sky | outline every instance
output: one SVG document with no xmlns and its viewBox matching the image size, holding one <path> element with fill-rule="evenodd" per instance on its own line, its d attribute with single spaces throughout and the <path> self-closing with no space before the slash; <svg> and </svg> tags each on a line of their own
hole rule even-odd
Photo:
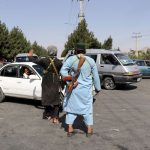
<svg viewBox="0 0 150 150">
<path fill-rule="evenodd" d="M 79 20 L 78 16 L 79 10 L 79 2 L 76 0 L 0 0 L 0 20 L 5 23 L 10 31 L 14 26 L 18 26 L 23 32 L 27 39 L 32 42 L 37 41 L 39 45 L 41 45 L 46 48 L 51 45 L 57 46 L 58 50 L 58 57 L 64 48 L 64 45 L 68 38 L 68 35 L 74 31 L 78 24 Z M 132 33 L 141 33 L 142 37 L 138 40 L 138 49 L 141 49 L 145 47 L 150 47 L 150 8 L 150 0 L 89 0 L 84 0 L 84 10 L 85 18 L 87 22 L 89 30 L 93 32 L 95 36 L 100 42 L 104 42 L 110 35 L 113 40 L 113 48 L 119 48 L 123 51 L 128 51 L 131 49 L 135 49 L 135 38 L 133 38 L 134 34 Z"/>
</svg>

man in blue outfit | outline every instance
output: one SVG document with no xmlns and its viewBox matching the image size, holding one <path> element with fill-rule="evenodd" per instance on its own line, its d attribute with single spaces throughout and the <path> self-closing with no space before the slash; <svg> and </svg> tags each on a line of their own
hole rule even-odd
<svg viewBox="0 0 150 150">
<path fill-rule="evenodd" d="M 85 123 L 87 127 L 87 131 L 86 135 L 88 136 L 92 135 L 93 131 L 93 101 L 93 99 L 92 90 L 93 84 L 97 93 L 101 90 L 100 81 L 98 73 L 96 64 L 93 59 L 89 57 L 84 55 L 85 53 L 85 45 L 80 43 L 76 45 L 75 51 L 75 55 L 69 57 L 64 63 L 62 67 L 60 72 L 62 76 L 63 77 L 72 76 L 74 77 L 78 69 L 78 75 L 74 83 L 72 92 L 70 94 L 69 89 L 66 89 L 66 93 L 63 106 L 64 106 L 64 110 L 66 113 L 66 123 L 68 126 L 68 131 L 67 136 L 72 136 L 74 132 L 73 127 L 74 120 L 76 119 L 77 115 L 79 115 L 83 116 L 84 120 Z M 82 65 L 81 64 L 79 69 L 79 66 L 81 58 L 85 60 L 84 61 Z M 67 80 L 67 84 L 71 84 L 68 82 Z"/>
</svg>

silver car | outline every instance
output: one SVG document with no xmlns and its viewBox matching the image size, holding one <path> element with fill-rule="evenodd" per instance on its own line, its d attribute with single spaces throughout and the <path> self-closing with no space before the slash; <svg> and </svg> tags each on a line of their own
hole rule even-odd
<svg viewBox="0 0 150 150">
<path fill-rule="evenodd" d="M 108 50 L 100 49 L 87 49 L 86 51 L 86 55 L 92 57 L 95 61 L 97 65 L 98 70 L 102 84 L 106 90 L 107 89 L 110 90 L 115 88 L 117 84 L 130 84 L 135 83 L 141 81 L 142 77 L 142 75 L 139 70 L 136 64 L 126 55 L 119 51 Z"/>
</svg>

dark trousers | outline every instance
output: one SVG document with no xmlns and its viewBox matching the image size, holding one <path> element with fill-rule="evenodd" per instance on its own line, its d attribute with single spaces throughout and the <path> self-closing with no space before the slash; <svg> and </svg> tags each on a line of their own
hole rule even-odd
<svg viewBox="0 0 150 150">
<path fill-rule="evenodd" d="M 55 105 L 53 106 L 45 106 L 44 109 L 45 109 L 43 115 L 43 119 L 45 119 L 49 117 L 55 118 L 59 118 L 59 105 Z"/>
</svg>

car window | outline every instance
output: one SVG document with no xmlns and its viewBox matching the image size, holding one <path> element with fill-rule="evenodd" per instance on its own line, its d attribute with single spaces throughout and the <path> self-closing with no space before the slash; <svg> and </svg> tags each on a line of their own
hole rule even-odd
<svg viewBox="0 0 150 150">
<path fill-rule="evenodd" d="M 43 75 L 43 69 L 44 71 L 43 67 L 42 67 L 39 65 L 33 65 L 33 67 L 42 77 Z"/>
<path fill-rule="evenodd" d="M 28 62 L 29 60 L 30 59 L 26 56 L 22 56 L 20 57 L 16 57 L 16 62 Z M 35 60 L 39 58 L 37 56 L 33 56 L 33 57 Z"/>
<path fill-rule="evenodd" d="M 91 55 L 87 54 L 87 56 L 92 57 L 90 58 L 94 59 L 95 63 L 97 59 L 97 55 Z"/>
<path fill-rule="evenodd" d="M 128 66 L 136 64 L 133 62 L 134 61 L 130 59 L 127 55 L 120 53 L 116 54 L 115 55 L 120 62 L 125 66 Z"/>
<path fill-rule="evenodd" d="M 136 64 L 139 66 L 145 66 L 145 62 L 143 61 L 136 61 Z"/>
<path fill-rule="evenodd" d="M 146 65 L 149 66 L 150 66 L 150 61 L 145 61 Z"/>
<path fill-rule="evenodd" d="M 111 54 L 101 54 L 101 64 L 105 64 L 116 65 L 120 65 L 120 64 L 116 58 Z"/>
<path fill-rule="evenodd" d="M 29 79 L 30 74 L 31 75 L 35 75 L 36 74 L 32 69 L 32 68 L 26 65 L 20 65 L 19 70 L 19 78 Z"/>
<path fill-rule="evenodd" d="M 24 62 L 28 61 L 28 59 L 25 55 L 24 57 L 16 57 L 16 62 Z"/>
<path fill-rule="evenodd" d="M 18 66 L 13 66 L 15 65 L 11 66 L 6 66 L 1 72 L 1 76 L 10 77 L 16 77 L 17 79 L 18 75 Z"/>
</svg>

